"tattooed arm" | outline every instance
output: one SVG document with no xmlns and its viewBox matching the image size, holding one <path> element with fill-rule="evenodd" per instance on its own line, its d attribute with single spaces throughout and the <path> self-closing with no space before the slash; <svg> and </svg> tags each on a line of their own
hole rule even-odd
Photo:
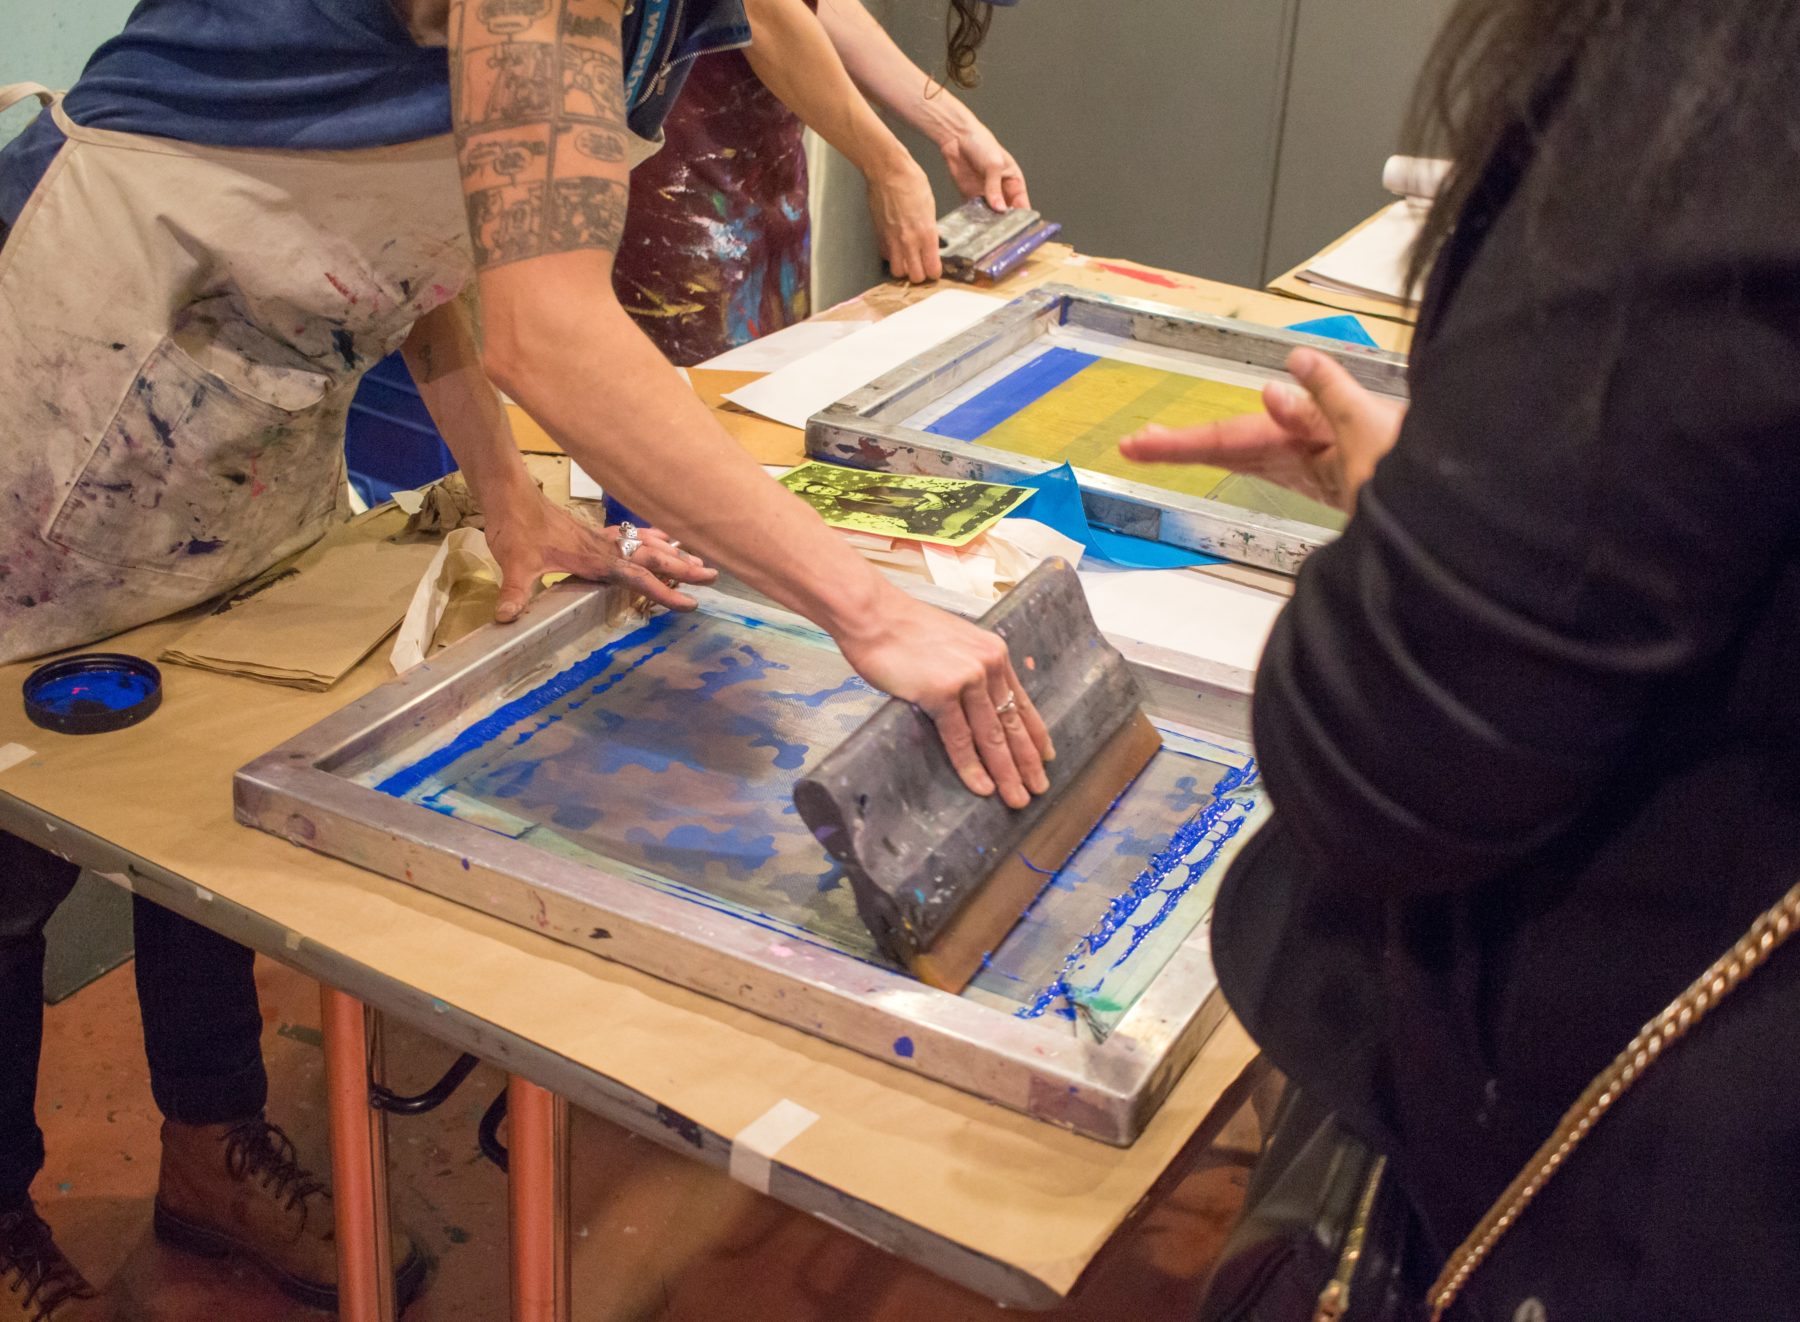
<svg viewBox="0 0 1800 1322">
<path fill-rule="evenodd" d="M 823 139 L 845 155 L 864 176 L 882 257 L 895 275 L 916 282 L 938 279 L 942 273 L 934 197 L 927 175 L 857 89 L 819 19 L 802 0 L 746 0 L 754 38 L 745 55 L 761 81 Z"/>
<path fill-rule="evenodd" d="M 545 573 L 564 572 L 599 582 L 621 582 L 662 605 L 677 609 L 693 609 L 695 602 L 674 587 L 675 583 L 705 584 L 717 577 L 696 559 L 668 545 L 660 535 L 647 533 L 641 551 L 628 563 L 619 553 L 619 530 L 602 529 L 549 502 L 528 474 L 496 391 L 483 372 L 467 308 L 456 298 L 421 317 L 401 349 L 422 399 L 486 515 L 487 541 L 503 575 L 495 615 L 506 623 L 526 610 L 532 593 Z"/>
<path fill-rule="evenodd" d="M 454 116 L 484 310 L 484 359 L 488 376 L 512 396 L 580 463 L 628 504 L 762 591 L 828 630 L 866 680 L 919 705 L 936 720 L 952 760 L 972 789 L 1021 805 L 1047 785 L 1040 760 L 1050 743 L 1000 640 L 963 621 L 923 606 L 884 580 L 802 502 L 768 477 L 726 433 L 619 306 L 610 280 L 628 197 L 618 0 L 454 0 L 450 33 Z M 1019 694 L 1017 707 L 998 714 L 1010 690 Z"/>
</svg>

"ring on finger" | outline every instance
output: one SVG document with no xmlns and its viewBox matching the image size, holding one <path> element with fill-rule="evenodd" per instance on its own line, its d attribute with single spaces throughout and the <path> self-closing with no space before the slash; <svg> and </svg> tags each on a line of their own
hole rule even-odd
<svg viewBox="0 0 1800 1322">
<path fill-rule="evenodd" d="M 636 535 L 622 537 L 619 546 L 620 556 L 628 561 L 642 545 L 641 541 Z"/>
<path fill-rule="evenodd" d="M 997 715 L 1004 716 L 1016 710 L 1017 706 L 1017 694 L 1009 690 L 1006 699 L 995 708 Z"/>
</svg>

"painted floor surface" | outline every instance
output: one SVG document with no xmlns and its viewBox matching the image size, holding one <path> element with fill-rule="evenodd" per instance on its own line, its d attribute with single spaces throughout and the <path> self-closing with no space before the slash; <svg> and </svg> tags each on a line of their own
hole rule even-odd
<svg viewBox="0 0 1800 1322">
<path fill-rule="evenodd" d="M 987 1322 L 1021 1317 L 730 1181 L 725 1175 L 580 1113 L 574 1130 L 574 1315 L 582 1322 Z M 127 964 L 48 1012 L 39 1108 L 51 1156 L 34 1193 L 65 1249 L 104 1290 L 118 1318 L 138 1322 L 215 1318 L 244 1322 L 301 1322 L 325 1316 L 288 1301 L 254 1273 L 189 1257 L 158 1245 L 149 1231 L 158 1157 L 158 1123 L 146 1080 L 131 969 Z M 389 1124 L 395 1211 L 437 1260 L 428 1290 L 405 1315 L 406 1322 L 504 1322 L 507 1296 L 504 1179 L 475 1152 L 477 1117 L 502 1084 L 500 1073 L 484 1065 L 439 1113 Z M 1095 1270 L 1075 1302 L 1043 1317 L 1063 1322 L 1183 1322 L 1192 1316 L 1204 1273 L 1241 1203 L 1246 1172 L 1239 1155 L 1254 1142 L 1254 1124 L 1246 1110 L 1214 1149 L 1156 1200 Z M 272 1091 L 271 1118 L 287 1127 L 314 1168 L 327 1165 L 317 986 L 266 959 L 258 963 Z M 401 1090 L 421 1089 L 446 1066 L 454 1053 L 400 1025 L 389 1024 L 390 1073 Z"/>
</svg>

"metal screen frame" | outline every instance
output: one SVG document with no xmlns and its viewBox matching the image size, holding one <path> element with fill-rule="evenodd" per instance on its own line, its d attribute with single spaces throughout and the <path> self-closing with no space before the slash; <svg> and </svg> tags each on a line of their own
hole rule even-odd
<svg viewBox="0 0 1800 1322">
<path fill-rule="evenodd" d="M 1122 1146 L 1134 1140 L 1226 1010 L 1216 989 L 1205 922 L 1195 928 L 1106 1040 L 1087 1040 L 939 990 L 839 951 L 794 939 L 594 866 L 568 859 L 366 787 L 348 778 L 440 730 L 447 732 L 547 679 L 578 649 L 597 647 L 633 626 L 609 626 L 607 593 L 570 582 L 548 591 L 519 624 L 485 627 L 242 768 L 233 780 L 237 820 L 580 948 L 1055 1124 Z M 1152 716 L 1206 737 L 1247 747 L 1248 674 L 1240 670 L 1116 639 L 1145 684 Z M 724 608 L 777 617 L 751 594 L 700 589 Z M 900 1038 L 911 1039 L 911 1056 L 895 1052 Z"/>
<path fill-rule="evenodd" d="M 1021 296 L 954 338 L 918 356 L 814 416 L 806 428 L 806 452 L 812 458 L 859 468 L 1006 483 L 1036 476 L 1060 465 L 1016 452 L 945 438 L 905 425 L 904 421 L 1060 325 L 1071 325 L 1275 380 L 1286 379 L 1283 363 L 1293 348 L 1308 347 L 1332 356 L 1372 392 L 1401 401 L 1407 397 L 1406 358 L 1391 352 L 1053 283 Z M 1308 554 L 1336 536 L 1333 530 L 1077 468 L 1086 513 L 1093 522 L 1124 533 L 1284 573 L 1295 573 Z"/>
</svg>

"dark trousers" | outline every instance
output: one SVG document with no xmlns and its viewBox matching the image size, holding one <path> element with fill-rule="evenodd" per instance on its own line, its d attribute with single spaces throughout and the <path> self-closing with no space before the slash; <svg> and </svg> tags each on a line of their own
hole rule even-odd
<svg viewBox="0 0 1800 1322">
<path fill-rule="evenodd" d="M 261 1019 L 252 971 L 252 951 L 139 897 L 134 896 L 135 973 L 153 1098 L 166 1119 L 189 1124 L 216 1124 L 251 1118 L 263 1110 L 267 1087 L 260 1047 Z M 0 1210 L 20 1204 L 45 1160 L 43 1138 L 34 1116 L 43 1022 L 44 925 L 77 880 L 79 868 L 10 834 L 0 831 Z"/>
</svg>

